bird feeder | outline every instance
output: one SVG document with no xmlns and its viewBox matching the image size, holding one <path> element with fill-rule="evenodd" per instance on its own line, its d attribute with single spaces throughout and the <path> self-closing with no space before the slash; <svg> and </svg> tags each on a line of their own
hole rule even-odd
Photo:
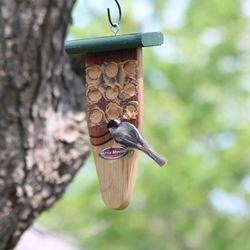
<svg viewBox="0 0 250 250">
<path fill-rule="evenodd" d="M 65 42 L 65 49 L 68 54 L 86 54 L 85 58 L 86 72 L 86 86 L 87 118 L 88 130 L 101 191 L 104 202 L 108 207 L 117 210 L 121 210 L 126 208 L 130 201 L 134 187 L 137 169 L 139 154 L 138 150 L 127 150 L 123 147 L 115 142 L 107 128 L 107 123 L 113 119 L 130 122 L 136 126 L 140 132 L 143 127 L 143 112 L 144 108 L 143 97 L 143 77 L 142 54 L 142 47 L 158 46 L 163 43 L 163 36 L 161 32 L 153 32 L 149 33 L 139 33 L 92 38 L 69 41 Z M 115 23 L 113 27 L 119 27 Z"/>
</svg>

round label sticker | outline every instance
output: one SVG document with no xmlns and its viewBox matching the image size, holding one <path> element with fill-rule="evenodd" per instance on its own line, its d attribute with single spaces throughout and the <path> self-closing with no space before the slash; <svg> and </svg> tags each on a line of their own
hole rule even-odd
<svg viewBox="0 0 250 250">
<path fill-rule="evenodd" d="M 99 156 L 104 159 L 111 160 L 113 160 L 121 158 L 125 156 L 126 154 L 127 156 L 128 151 L 125 147 L 119 146 L 110 146 L 112 147 L 108 147 L 103 149 L 99 152 Z"/>
</svg>

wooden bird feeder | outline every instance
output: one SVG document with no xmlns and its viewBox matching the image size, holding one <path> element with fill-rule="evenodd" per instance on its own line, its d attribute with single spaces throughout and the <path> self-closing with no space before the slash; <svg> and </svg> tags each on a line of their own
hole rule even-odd
<svg viewBox="0 0 250 250">
<path fill-rule="evenodd" d="M 142 47 L 157 46 L 163 44 L 163 36 L 161 32 L 154 32 L 150 33 L 139 33 L 95 38 L 80 40 L 67 41 L 65 45 L 66 52 L 69 54 L 78 54 L 82 53 L 86 54 L 86 85 L 87 117 L 88 129 L 102 196 L 105 204 L 109 207 L 116 210 L 121 210 L 126 208 L 130 201 L 134 187 L 137 169 L 139 154 L 139 150 L 130 150 L 127 152 L 115 142 L 107 128 L 107 122 L 113 119 L 131 122 L 141 131 L 143 127 L 143 111 L 144 107 L 143 98 L 143 79 L 142 56 Z"/>
</svg>

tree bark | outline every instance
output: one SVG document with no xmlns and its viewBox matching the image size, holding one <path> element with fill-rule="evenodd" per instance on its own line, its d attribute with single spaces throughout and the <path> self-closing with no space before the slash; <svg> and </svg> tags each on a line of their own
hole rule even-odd
<svg viewBox="0 0 250 250">
<path fill-rule="evenodd" d="M 76 63 L 76 60 L 72 60 L 64 53 L 64 41 L 69 23 L 71 19 L 71 11 L 75 0 L 0 0 L 0 249 L 13 249 L 22 234 L 39 214 L 53 205 L 55 201 L 61 197 L 66 187 L 70 182 L 88 155 L 89 147 L 85 111 L 84 63 Z"/>
</svg>

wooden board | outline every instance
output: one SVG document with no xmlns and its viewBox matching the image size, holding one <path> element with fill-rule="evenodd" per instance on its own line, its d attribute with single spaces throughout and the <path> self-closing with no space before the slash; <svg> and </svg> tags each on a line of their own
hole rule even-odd
<svg viewBox="0 0 250 250">
<path fill-rule="evenodd" d="M 114 160 L 106 160 L 99 157 L 100 150 L 106 147 L 117 145 L 119 145 L 112 140 L 100 146 L 93 146 L 92 149 L 95 161 L 96 168 L 101 191 L 104 202 L 107 206 L 113 209 L 118 210 L 122 210 L 126 208 L 129 204 L 131 199 L 134 187 L 138 163 L 139 151 L 130 150 L 128 154 L 124 157 L 120 159 Z"/>
<path fill-rule="evenodd" d="M 93 151 L 100 188 L 104 202 L 109 208 L 120 210 L 126 208 L 130 201 L 134 186 L 138 162 L 139 152 L 132 150 L 124 157 L 116 160 L 107 160 L 99 157 L 99 152 L 103 149 L 110 146 L 119 145 L 115 143 L 107 128 L 107 122 L 112 119 L 131 122 L 141 131 L 143 127 L 143 89 L 142 56 L 142 48 L 133 48 L 106 52 L 90 53 L 86 54 L 86 62 L 87 114 L 88 128 Z"/>
<path fill-rule="evenodd" d="M 72 40 L 66 41 L 65 45 L 65 49 L 68 54 L 91 53 L 96 52 L 109 51 L 120 50 L 143 47 L 158 46 L 163 44 L 164 38 L 163 34 L 160 32 L 149 32 L 145 33 L 136 33 L 124 35 L 109 36 L 83 39 Z"/>
</svg>

